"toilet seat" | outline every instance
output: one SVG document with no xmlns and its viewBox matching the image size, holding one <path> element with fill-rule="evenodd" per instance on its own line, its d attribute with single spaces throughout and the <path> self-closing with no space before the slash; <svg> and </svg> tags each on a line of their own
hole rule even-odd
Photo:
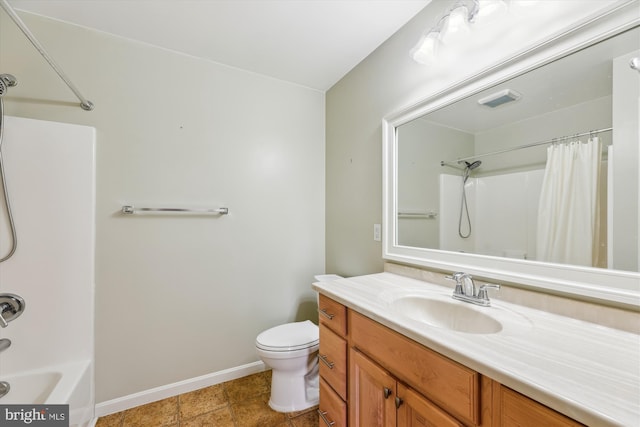
<svg viewBox="0 0 640 427">
<path fill-rule="evenodd" d="M 284 324 L 269 329 L 259 334 L 256 339 L 256 347 L 261 350 L 275 352 L 288 352 L 310 348 L 319 345 L 319 331 L 318 326 L 308 320 L 304 321 Z"/>
</svg>

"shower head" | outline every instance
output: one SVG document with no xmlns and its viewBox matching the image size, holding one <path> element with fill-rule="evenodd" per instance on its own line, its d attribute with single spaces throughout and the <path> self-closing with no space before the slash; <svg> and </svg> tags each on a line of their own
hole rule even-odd
<svg viewBox="0 0 640 427">
<path fill-rule="evenodd" d="M 470 171 L 471 170 L 475 169 L 480 166 L 482 162 L 478 160 L 475 161 L 471 163 L 465 161 L 466 168 Z"/>
<path fill-rule="evenodd" d="M 0 97 L 4 96 L 4 95 L 9 87 L 13 87 L 17 85 L 17 80 L 13 75 L 9 74 L 0 74 Z"/>
</svg>

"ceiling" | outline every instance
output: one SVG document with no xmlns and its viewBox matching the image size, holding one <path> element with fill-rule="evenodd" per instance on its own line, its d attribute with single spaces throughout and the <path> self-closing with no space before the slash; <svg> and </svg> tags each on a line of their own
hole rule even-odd
<svg viewBox="0 0 640 427">
<path fill-rule="evenodd" d="M 610 95 L 612 91 L 612 59 L 640 48 L 640 28 L 637 27 L 621 34 L 542 67 L 485 90 L 424 116 L 428 121 L 474 134 L 511 123 Z M 479 99 L 505 89 L 511 89 L 523 95 L 520 100 L 493 109 L 478 105 Z"/>
<path fill-rule="evenodd" d="M 327 90 L 427 5 L 432 0 L 8 0 L 16 10 L 23 10 L 198 57 L 323 91 Z M 46 40 L 40 40 L 46 47 Z"/>
</svg>

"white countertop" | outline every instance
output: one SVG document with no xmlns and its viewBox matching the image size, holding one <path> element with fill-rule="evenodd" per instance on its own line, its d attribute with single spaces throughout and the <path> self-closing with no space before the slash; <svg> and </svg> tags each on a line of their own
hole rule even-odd
<svg viewBox="0 0 640 427">
<path fill-rule="evenodd" d="M 442 354 L 566 415 L 589 426 L 613 426 L 640 427 L 640 335 L 635 334 L 496 300 L 492 300 L 493 307 L 478 307 L 479 310 L 509 310 L 525 317 L 529 321 L 527 327 L 490 334 L 475 334 L 458 332 L 432 326 L 406 317 L 390 309 L 389 300 L 405 291 L 422 292 L 426 290 L 451 294 L 452 289 L 390 273 L 381 273 L 312 284 L 315 290 Z"/>
</svg>

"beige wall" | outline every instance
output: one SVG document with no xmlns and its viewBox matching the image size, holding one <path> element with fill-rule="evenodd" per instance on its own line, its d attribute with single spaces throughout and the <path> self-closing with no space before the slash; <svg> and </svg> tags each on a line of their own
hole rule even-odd
<svg viewBox="0 0 640 427">
<path fill-rule="evenodd" d="M 327 271 L 348 276 L 379 272 L 383 270 L 382 249 L 380 242 L 373 241 L 373 224 L 382 222 L 382 178 L 381 121 L 384 116 L 419 102 L 454 84 L 474 76 L 497 61 L 503 60 L 560 32 L 613 3 L 605 0 L 583 1 L 559 0 L 553 3 L 563 12 L 543 15 L 544 9 L 537 8 L 520 13 L 520 24 L 508 31 L 508 38 L 499 23 L 483 29 L 483 38 L 476 33 L 461 44 L 447 47 L 438 64 L 432 67 L 419 65 L 410 58 L 409 51 L 417 42 L 424 31 L 434 26 L 440 16 L 453 2 L 442 0 L 435 0 L 328 91 L 326 97 L 327 192 L 326 201 L 326 261 Z M 546 8 L 546 2 L 540 2 L 539 7 Z"/>
<path fill-rule="evenodd" d="M 95 107 L 91 113 L 80 109 L 74 96 L 7 17 L 0 12 L 0 72 L 14 74 L 20 82 L 5 98 L 6 111 L 9 115 L 89 125 L 97 128 L 96 369 L 97 403 L 160 386 L 258 361 L 254 348 L 255 336 L 262 330 L 287 321 L 315 317 L 315 296 L 310 287 L 314 274 L 324 273 L 324 94 L 311 89 L 36 16 L 21 14 L 31 29 Z M 231 210 L 228 217 L 122 217 L 118 211 L 124 202 L 224 206 Z"/>
</svg>

